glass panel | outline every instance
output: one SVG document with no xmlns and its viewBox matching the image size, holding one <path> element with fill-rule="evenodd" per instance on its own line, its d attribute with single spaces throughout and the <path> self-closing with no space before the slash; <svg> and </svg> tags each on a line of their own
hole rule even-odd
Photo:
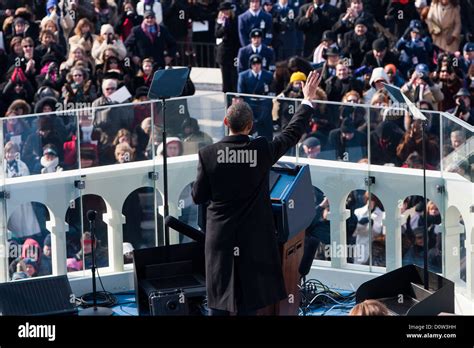
<svg viewBox="0 0 474 348">
<path fill-rule="evenodd" d="M 466 281 L 466 263 L 470 262 L 469 256 L 466 252 L 466 243 L 472 243 L 472 236 L 467 235 L 472 229 L 472 204 L 474 200 L 474 192 L 472 188 L 474 176 L 474 144 L 473 127 L 454 116 L 443 113 L 441 123 L 441 152 L 442 160 L 441 165 L 446 194 L 445 221 L 445 233 L 443 237 L 444 253 L 444 272 L 446 277 L 464 285 Z"/>
<path fill-rule="evenodd" d="M 197 213 L 198 207 L 192 202 L 191 193 L 192 183 L 196 177 L 197 161 L 193 158 L 179 159 L 173 158 L 178 156 L 196 154 L 200 148 L 220 140 L 225 134 L 223 119 L 226 110 L 223 93 L 209 93 L 206 94 L 183 98 L 174 98 L 166 101 L 166 121 L 168 137 L 167 139 L 168 171 L 169 213 L 194 227 L 198 227 L 197 220 Z M 188 238 L 171 231 L 171 243 L 188 242 Z M 155 162 L 159 167 L 162 163 L 162 145 L 159 145 Z"/>
<path fill-rule="evenodd" d="M 55 274 L 64 274 L 66 270 L 67 249 L 66 244 L 68 227 L 65 221 L 66 210 L 75 204 L 76 199 L 80 199 L 80 192 L 78 184 L 80 177 L 78 166 L 77 140 L 75 136 L 77 123 L 73 114 L 58 112 L 54 114 L 44 114 L 32 116 L 15 116 L 2 119 L 4 160 L 2 170 L 5 175 L 5 190 L 8 194 L 5 212 L 6 232 L 9 248 L 8 263 L 9 261 L 8 277 L 13 280 Z"/>
</svg>

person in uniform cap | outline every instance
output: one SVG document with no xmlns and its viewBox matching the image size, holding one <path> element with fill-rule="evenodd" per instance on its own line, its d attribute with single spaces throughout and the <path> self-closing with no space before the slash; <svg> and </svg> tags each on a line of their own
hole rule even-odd
<svg viewBox="0 0 474 348">
<path fill-rule="evenodd" d="M 272 41 L 273 37 L 272 32 L 272 16 L 261 9 L 260 0 L 249 0 L 249 9 L 238 17 L 238 23 L 239 37 L 242 48 L 250 44 L 249 35 L 252 29 L 257 28 L 261 29 L 263 33 L 263 41 L 266 45 L 270 45 Z"/>
<path fill-rule="evenodd" d="M 270 92 L 270 86 L 273 80 L 273 74 L 270 72 L 262 69 L 262 57 L 256 54 L 255 54 L 250 57 L 249 62 L 250 68 L 240 73 L 239 74 L 237 92 L 242 93 L 256 95 L 268 95 Z M 260 136 L 265 136 L 270 141 L 273 137 L 273 129 L 271 112 L 272 106 L 272 100 L 269 98 L 252 98 L 248 101 L 252 108 L 254 116 L 254 126 L 253 133 L 256 133 Z"/>
<path fill-rule="evenodd" d="M 273 49 L 269 47 L 262 43 L 263 31 L 258 28 L 254 28 L 250 33 L 251 43 L 248 45 L 239 49 L 238 56 L 238 72 L 246 71 L 249 67 L 248 63 L 250 56 L 254 54 L 258 54 L 262 59 L 262 69 L 274 71 L 275 69 L 274 63 L 275 59 L 275 55 Z"/>
</svg>

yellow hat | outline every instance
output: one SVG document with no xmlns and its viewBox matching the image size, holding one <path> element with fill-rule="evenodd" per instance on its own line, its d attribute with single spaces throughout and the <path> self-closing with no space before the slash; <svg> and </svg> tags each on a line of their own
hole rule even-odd
<svg viewBox="0 0 474 348">
<path fill-rule="evenodd" d="M 300 72 L 296 72 L 292 74 L 290 79 L 290 83 L 292 83 L 296 81 L 306 81 L 307 79 L 306 75 L 304 73 Z"/>
</svg>

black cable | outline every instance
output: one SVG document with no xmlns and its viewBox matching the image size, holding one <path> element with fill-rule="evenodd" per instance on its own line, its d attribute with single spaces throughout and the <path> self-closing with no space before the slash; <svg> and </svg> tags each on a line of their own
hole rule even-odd
<svg viewBox="0 0 474 348">
<path fill-rule="evenodd" d="M 118 302 L 116 296 L 109 292 L 105 290 L 104 286 L 101 279 L 99 272 L 97 267 L 97 275 L 103 291 L 97 291 L 96 295 L 97 301 L 97 306 L 102 307 L 111 307 L 115 306 Z M 93 307 L 93 293 L 86 293 L 80 297 L 75 301 L 79 303 L 78 305 L 84 308 Z"/>
</svg>

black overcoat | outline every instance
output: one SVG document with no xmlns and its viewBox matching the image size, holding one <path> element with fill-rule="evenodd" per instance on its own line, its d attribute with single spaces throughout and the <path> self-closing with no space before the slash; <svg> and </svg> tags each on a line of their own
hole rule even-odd
<svg viewBox="0 0 474 348">
<path fill-rule="evenodd" d="M 269 172 L 273 164 L 292 147 L 296 145 L 304 132 L 313 111 L 309 105 L 301 105 L 292 120 L 279 136 L 270 141 L 263 137 L 253 139 L 244 135 L 226 136 L 218 143 L 202 148 L 199 152 L 199 161 L 197 178 L 193 186 L 192 195 L 194 202 L 198 204 L 210 201 L 207 213 L 205 251 L 208 304 L 210 308 L 236 312 L 239 298 L 239 310 L 255 310 L 277 302 L 287 297 L 282 273 L 269 192 Z M 230 163 L 233 157 L 221 155 L 239 150 L 245 150 L 256 155 L 256 162 Z"/>
</svg>

